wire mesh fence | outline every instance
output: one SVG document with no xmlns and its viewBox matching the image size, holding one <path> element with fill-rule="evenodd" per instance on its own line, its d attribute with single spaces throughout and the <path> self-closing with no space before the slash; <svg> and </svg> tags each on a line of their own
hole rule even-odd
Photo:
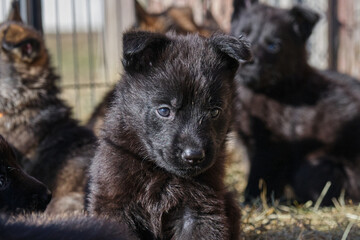
<svg viewBox="0 0 360 240">
<path fill-rule="evenodd" d="M 84 120 L 89 115 L 93 108 L 101 99 L 104 93 L 111 87 L 113 82 L 117 80 L 117 76 L 109 77 L 106 59 L 105 37 L 105 6 L 102 1 L 94 0 L 45 0 L 43 4 L 44 32 L 47 46 L 53 57 L 54 64 L 62 78 L 61 85 L 63 91 L 62 95 L 74 108 L 74 113 L 77 118 Z"/>
<path fill-rule="evenodd" d="M 90 114 L 95 106 L 120 77 L 121 67 L 120 61 L 121 51 L 121 35 L 122 31 L 129 28 L 134 21 L 135 16 L 133 6 L 134 0 L 38 0 L 41 4 L 42 25 L 47 46 L 51 54 L 53 64 L 61 77 L 62 96 L 68 103 L 74 107 L 74 114 L 78 119 L 85 120 Z M 272 6 L 287 7 L 300 3 L 304 4 L 320 13 L 321 17 L 308 44 L 310 55 L 310 63 L 319 68 L 327 68 L 329 61 L 329 41 L 328 34 L 329 30 L 328 13 L 330 0 L 260 0 Z M 190 6 L 193 10 L 195 21 L 200 24 L 204 19 L 205 10 L 209 9 L 224 31 L 228 31 L 230 27 L 230 21 L 232 10 L 232 0 L 138 0 L 148 12 L 160 12 L 173 5 L 180 6 Z M 342 12 L 347 14 L 351 12 L 349 21 L 343 20 L 341 39 L 348 45 L 352 36 L 359 36 L 359 15 L 360 3 L 353 0 L 348 0 L 354 4 Z M 360 75 L 358 67 L 352 66 L 349 70 L 349 62 L 344 55 L 340 54 L 340 68 L 347 72 Z M 12 0 L 0 0 L 0 21 L 5 20 Z M 340 50 L 344 48 L 343 52 L 352 56 L 351 60 L 358 64 L 360 53 L 356 56 L 344 46 L 340 45 Z M 29 2 L 37 0 L 20 0 L 22 15 L 29 14 L 29 11 L 22 10 L 29 7 Z M 359 52 L 359 42 L 352 42 L 352 48 Z"/>
</svg>

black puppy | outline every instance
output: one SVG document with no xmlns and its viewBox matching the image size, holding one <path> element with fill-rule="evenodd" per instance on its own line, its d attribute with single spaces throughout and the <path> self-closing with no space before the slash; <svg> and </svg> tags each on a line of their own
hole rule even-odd
<svg viewBox="0 0 360 240">
<path fill-rule="evenodd" d="M 104 131 L 100 140 L 100 145 L 91 167 L 91 176 L 90 213 L 109 216 L 126 222 L 141 239 L 239 239 L 239 210 L 236 202 L 226 190 L 223 180 L 224 174 L 225 144 L 233 116 L 232 105 L 235 91 L 233 78 L 240 62 L 250 58 L 249 48 L 245 40 L 223 35 L 215 35 L 207 39 L 196 35 L 176 36 L 171 34 L 165 35 L 146 32 L 129 32 L 124 35 L 124 50 L 123 63 L 125 71 L 122 81 L 117 85 L 115 100 L 106 118 Z"/>
<path fill-rule="evenodd" d="M 25 173 L 20 167 L 17 162 L 15 154 L 12 148 L 4 138 L 0 134 L 0 208 L 1 212 L 13 213 L 21 211 L 44 211 L 51 198 L 51 193 L 42 183 Z"/>
<path fill-rule="evenodd" d="M 332 185 L 324 200 L 324 204 L 331 204 L 331 198 L 339 196 L 342 188 L 346 189 L 346 196 L 356 201 L 360 201 L 360 119 L 360 85 L 358 81 L 338 73 L 318 71 L 307 64 L 306 42 L 319 18 L 318 14 L 313 11 L 297 5 L 289 10 L 281 9 L 255 3 L 257 1 L 238 1 L 234 2 L 234 13 L 232 19 L 232 33 L 236 36 L 240 34 L 246 35 L 251 42 L 254 55 L 253 61 L 245 64 L 237 73 L 238 90 L 236 107 L 238 111 L 236 127 L 248 150 L 251 166 L 248 184 L 246 190 L 246 197 L 250 199 L 259 195 L 259 179 L 265 180 L 269 197 L 273 192 L 277 198 L 282 195 L 285 185 L 289 184 L 294 188 L 297 199 L 301 201 L 311 200 L 315 201 L 319 196 L 327 181 L 331 181 Z"/>
</svg>

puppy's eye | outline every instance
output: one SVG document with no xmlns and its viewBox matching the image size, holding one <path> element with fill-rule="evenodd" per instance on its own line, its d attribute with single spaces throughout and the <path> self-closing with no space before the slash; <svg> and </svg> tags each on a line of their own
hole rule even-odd
<svg viewBox="0 0 360 240">
<path fill-rule="evenodd" d="M 22 46 L 22 51 L 23 55 L 25 55 L 30 56 L 31 55 L 33 51 L 33 46 L 29 43 L 27 43 Z"/>
<path fill-rule="evenodd" d="M 267 51 L 274 54 L 279 52 L 281 47 L 281 46 L 280 42 L 276 41 L 270 41 L 266 43 L 266 47 Z"/>
<path fill-rule="evenodd" d="M 157 108 L 157 112 L 161 117 L 168 118 L 170 116 L 171 110 L 167 107 L 162 107 L 158 109 Z"/>
<path fill-rule="evenodd" d="M 219 108 L 213 108 L 212 110 L 211 108 L 210 115 L 212 118 L 216 118 L 220 115 L 220 111 L 221 112 Z"/>
<path fill-rule="evenodd" d="M 0 190 L 2 190 L 6 188 L 7 184 L 6 176 L 2 175 L 0 175 Z"/>
</svg>

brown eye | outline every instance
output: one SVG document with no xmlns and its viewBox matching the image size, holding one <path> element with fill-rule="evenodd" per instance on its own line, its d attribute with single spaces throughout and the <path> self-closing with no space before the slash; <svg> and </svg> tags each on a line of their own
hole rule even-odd
<svg viewBox="0 0 360 240">
<path fill-rule="evenodd" d="M 219 108 L 214 108 L 210 111 L 210 115 L 212 118 L 216 118 L 220 115 L 220 111 L 221 112 Z"/>
</svg>

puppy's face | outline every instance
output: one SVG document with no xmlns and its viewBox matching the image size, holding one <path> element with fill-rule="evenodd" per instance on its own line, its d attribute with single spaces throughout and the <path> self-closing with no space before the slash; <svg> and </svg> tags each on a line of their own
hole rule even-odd
<svg viewBox="0 0 360 240">
<path fill-rule="evenodd" d="M 29 78 L 32 76 L 38 76 L 42 69 L 47 66 L 48 62 L 48 55 L 46 51 L 42 36 L 34 29 L 19 22 L 8 21 L 0 25 L 0 37 L 1 47 L 0 51 L 2 64 L 7 65 L 11 65 L 18 73 L 23 75 Z"/>
<path fill-rule="evenodd" d="M 289 10 L 281 9 L 268 6 L 261 4 L 251 4 L 252 1 L 239 0 L 235 2 L 234 7 L 235 9 L 232 20 L 232 27 L 231 31 L 232 35 L 237 36 L 242 35 L 247 37 L 251 43 L 254 56 L 252 61 L 245 64 L 239 71 L 242 81 L 249 86 L 255 89 L 263 89 L 277 84 L 283 79 L 288 78 L 299 71 L 299 67 L 306 63 L 306 54 L 305 45 L 306 41 L 310 35 L 314 26 L 319 18 L 318 14 L 308 9 L 302 7 L 296 6 Z"/>
<path fill-rule="evenodd" d="M 126 72 L 118 93 L 118 105 L 124 108 L 123 115 L 142 143 L 146 151 L 147 158 L 166 170 L 180 176 L 192 176 L 200 174 L 213 165 L 216 159 L 223 150 L 226 137 L 232 117 L 231 106 L 234 92 L 233 79 L 239 61 L 250 59 L 250 53 L 246 44 L 243 40 L 227 36 L 219 35 L 206 40 L 197 36 L 167 36 L 142 32 L 129 32 L 124 37 L 124 65 Z"/>
<path fill-rule="evenodd" d="M 0 25 L 0 108 L 0 112 L 11 112 L 22 109 L 24 105 L 31 104 L 36 101 L 54 86 L 54 79 L 48 79 L 44 77 L 49 71 L 49 58 L 41 35 L 34 29 L 19 22 L 8 21 Z"/>
<path fill-rule="evenodd" d="M 13 212 L 22 211 L 44 211 L 51 198 L 50 191 L 40 182 L 34 178 L 26 174 L 19 166 L 16 161 L 14 152 L 7 142 L 0 136 L 0 210 L 3 211 Z"/>
</svg>

